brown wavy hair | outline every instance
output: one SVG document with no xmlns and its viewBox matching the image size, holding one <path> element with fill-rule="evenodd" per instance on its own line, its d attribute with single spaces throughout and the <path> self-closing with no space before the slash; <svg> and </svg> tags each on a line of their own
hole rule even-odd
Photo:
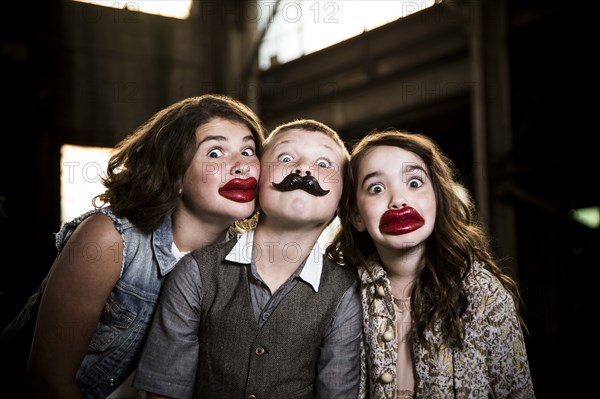
<svg viewBox="0 0 600 399">
<path fill-rule="evenodd" d="M 213 119 L 220 118 L 245 125 L 251 132 L 254 138 L 258 157 L 262 155 L 263 143 L 265 136 L 265 129 L 260 119 L 249 107 L 232 97 L 221 95 L 208 94 L 200 96 L 187 98 L 158 111 L 116 146 L 116 153 L 109 159 L 107 173 L 102 182 L 106 189 L 103 193 L 94 198 L 94 206 L 98 203 L 109 204 L 116 215 L 127 218 L 143 231 L 150 232 L 159 226 L 165 216 L 171 212 L 177 204 L 183 182 L 183 177 L 197 150 L 196 130 Z"/>
<path fill-rule="evenodd" d="M 464 336 L 462 317 L 467 309 L 468 301 L 463 281 L 476 262 L 483 264 L 506 288 L 514 300 L 520 322 L 525 327 L 523 320 L 519 314 L 520 295 L 517 283 L 503 271 L 492 254 L 489 237 L 479 222 L 473 202 L 468 193 L 459 182 L 458 171 L 451 160 L 445 156 L 436 143 L 425 135 L 396 130 L 389 130 L 381 132 L 371 132 L 352 148 L 350 165 L 347 169 L 339 215 L 342 226 L 327 249 L 328 255 L 336 261 L 355 268 L 376 252 L 375 244 L 367 231 L 359 232 L 350 222 L 351 212 L 357 210 L 356 196 L 358 168 L 366 153 L 375 146 L 392 146 L 402 148 L 419 156 L 428 168 L 437 203 L 437 213 L 434 230 L 426 243 L 425 255 L 426 261 L 414 284 L 411 299 L 412 314 L 418 339 L 426 343 L 425 332 L 439 322 L 441 329 L 445 334 L 444 341 L 450 347 L 461 348 Z"/>
</svg>

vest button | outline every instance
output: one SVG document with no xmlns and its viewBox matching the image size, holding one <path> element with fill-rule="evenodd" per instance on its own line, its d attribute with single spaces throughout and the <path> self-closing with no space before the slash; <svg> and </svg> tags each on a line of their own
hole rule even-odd
<svg viewBox="0 0 600 399">
<path fill-rule="evenodd" d="M 391 373 L 387 372 L 385 372 L 381 374 L 380 379 L 382 383 L 387 384 L 391 383 L 393 381 L 393 377 Z"/>
<path fill-rule="evenodd" d="M 249 399 L 257 399 L 259 398 L 255 395 L 250 395 L 246 398 Z"/>
<path fill-rule="evenodd" d="M 266 353 L 266 352 L 265 348 L 259 346 L 255 349 L 255 353 L 256 355 L 261 356 Z"/>
<path fill-rule="evenodd" d="M 262 319 L 265 321 L 267 321 L 270 316 L 270 313 L 266 312 L 265 311 L 262 315 Z"/>
</svg>

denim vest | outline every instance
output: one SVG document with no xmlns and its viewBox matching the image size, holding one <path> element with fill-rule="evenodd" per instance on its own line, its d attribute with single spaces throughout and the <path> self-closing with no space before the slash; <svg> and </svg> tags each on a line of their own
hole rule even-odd
<svg viewBox="0 0 600 399">
<path fill-rule="evenodd" d="M 116 217 L 108 207 L 85 213 L 62 226 L 61 230 L 56 234 L 56 248 L 60 252 L 68 238 L 79 224 L 89 216 L 101 212 L 111 217 L 124 242 L 124 260 L 120 277 L 112 291 L 104 307 L 94 334 L 76 376 L 76 380 L 86 398 L 104 398 L 120 385 L 132 372 L 135 368 L 145 340 L 147 329 L 151 321 L 166 274 L 171 271 L 177 261 L 171 250 L 173 239 L 171 218 L 169 214 L 159 227 L 151 233 L 145 233 L 136 228 L 128 219 Z M 42 283 L 37 293 L 32 296 L 25 307 L 2 334 L 4 339 L 8 339 L 29 321 L 35 322 L 34 316 L 36 312 L 46 283 L 46 278 Z M 96 253 L 89 247 L 89 255 Z"/>
</svg>

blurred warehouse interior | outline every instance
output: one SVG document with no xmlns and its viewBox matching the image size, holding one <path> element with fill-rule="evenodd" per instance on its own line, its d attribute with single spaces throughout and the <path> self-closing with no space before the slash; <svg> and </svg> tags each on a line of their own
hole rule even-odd
<svg viewBox="0 0 600 399">
<path fill-rule="evenodd" d="M 592 48 L 580 51 L 592 29 L 590 13 L 559 2 L 531 0 L 456 0 L 404 2 L 397 17 L 380 19 L 377 27 L 364 24 L 367 11 L 402 2 L 353 0 L 288 2 L 268 1 L 192 1 L 178 18 L 141 12 L 138 2 L 110 2 L 110 7 L 69 0 L 36 0 L 29 2 L 8 2 L 3 6 L 0 45 L 3 140 L 0 157 L 0 241 L 5 257 L 0 285 L 0 328 L 5 326 L 42 281 L 55 256 L 53 235 L 61 224 L 61 176 L 90 183 L 90 176 L 83 167 L 90 154 L 65 169 L 64 146 L 111 148 L 157 110 L 183 98 L 208 93 L 221 93 L 240 98 L 257 111 L 269 129 L 281 122 L 302 117 L 318 119 L 338 130 L 349 144 L 369 131 L 391 127 L 429 134 L 456 163 L 495 242 L 495 250 L 521 285 L 529 334 L 526 340 L 537 397 L 544 398 L 561 388 L 575 397 L 584 391 L 588 372 L 581 363 L 587 350 L 582 339 L 594 286 L 591 274 L 599 259 L 597 144 L 590 129 L 594 112 L 588 99 L 596 78 L 591 59 Z M 344 40 L 310 48 L 306 33 L 323 27 L 322 39 L 339 34 L 343 23 L 355 28 Z"/>
</svg>

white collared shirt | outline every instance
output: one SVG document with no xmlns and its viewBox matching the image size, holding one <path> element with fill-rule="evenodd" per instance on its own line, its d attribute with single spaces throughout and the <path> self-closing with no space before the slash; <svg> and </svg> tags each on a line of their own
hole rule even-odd
<svg viewBox="0 0 600 399">
<path fill-rule="evenodd" d="M 224 259 L 236 263 L 248 265 L 252 265 L 252 270 L 255 277 L 261 281 L 260 277 L 256 271 L 255 261 L 263 255 L 262 250 L 254 246 L 254 230 L 249 230 L 240 235 L 236 244 Z M 324 249 L 321 243 L 323 235 L 322 233 L 305 261 L 299 267 L 300 273 L 295 272 L 290 278 L 297 276 L 310 285 L 318 293 L 322 271 Z M 286 244 L 284 249 L 285 253 L 294 255 L 294 260 L 303 257 L 297 243 Z M 255 258 L 253 258 L 253 248 L 257 248 L 255 251 Z M 269 246 L 269 250 L 276 246 Z"/>
</svg>

